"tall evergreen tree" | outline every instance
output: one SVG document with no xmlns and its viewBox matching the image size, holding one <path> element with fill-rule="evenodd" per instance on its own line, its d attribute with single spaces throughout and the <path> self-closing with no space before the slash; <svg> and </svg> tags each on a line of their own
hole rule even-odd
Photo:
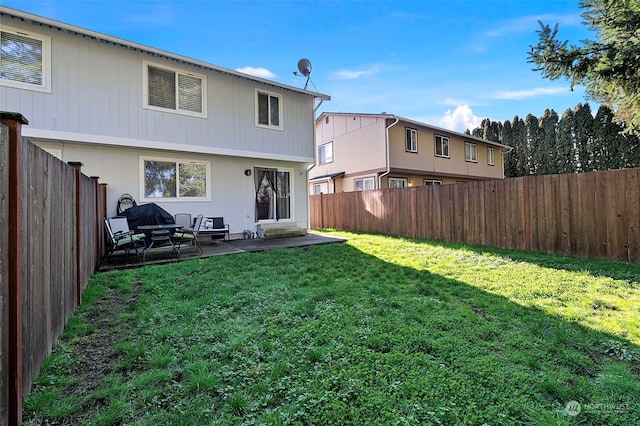
<svg viewBox="0 0 640 426">
<path fill-rule="evenodd" d="M 563 114 L 558 125 L 558 131 L 556 147 L 557 150 L 556 165 L 558 173 L 573 173 L 577 171 L 577 161 L 575 133 L 575 120 L 573 110 L 567 109 Z"/>
<path fill-rule="evenodd" d="M 506 154 L 504 162 L 505 172 L 505 177 L 515 177 L 519 176 L 517 172 L 517 164 L 515 148 L 513 133 L 513 129 L 510 121 L 506 120 L 502 127 L 502 143 L 512 148 L 510 152 Z"/>
<path fill-rule="evenodd" d="M 558 114 L 552 109 L 546 109 L 544 115 L 539 121 L 540 129 L 540 144 L 536 149 L 537 154 L 536 158 L 537 162 L 536 168 L 537 174 L 551 174 L 558 173 L 557 162 L 558 153 L 557 140 Z"/>
<path fill-rule="evenodd" d="M 575 138 L 578 164 L 576 169 L 581 172 L 593 171 L 592 158 L 593 128 L 593 118 L 589 104 L 585 103 L 584 105 L 578 104 L 574 110 L 575 130 Z"/>
<path fill-rule="evenodd" d="M 540 167 L 544 153 L 543 137 L 538 118 L 532 114 L 528 114 L 525 120 L 526 163 L 524 168 L 525 174 L 540 174 Z"/>
</svg>

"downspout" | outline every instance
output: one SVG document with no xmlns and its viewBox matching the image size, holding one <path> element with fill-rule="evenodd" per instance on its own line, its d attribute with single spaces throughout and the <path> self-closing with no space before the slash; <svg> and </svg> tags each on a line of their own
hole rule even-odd
<svg viewBox="0 0 640 426">
<path fill-rule="evenodd" d="M 321 97 L 318 104 L 313 110 L 312 120 L 313 122 L 313 147 L 314 155 L 313 153 L 314 162 L 310 164 L 307 164 L 306 171 L 306 181 L 305 181 L 307 192 L 307 228 L 309 229 L 311 224 L 311 220 L 310 203 L 309 197 L 311 194 L 309 182 L 309 174 L 312 169 L 316 167 L 317 161 L 316 136 L 316 120 L 315 116 L 317 111 L 324 101 Z"/>
<path fill-rule="evenodd" d="M 382 189 L 382 178 L 390 173 L 390 159 L 389 150 L 390 152 L 389 145 L 389 129 L 398 123 L 399 119 L 395 117 L 395 121 L 390 125 L 386 127 L 386 132 L 385 136 L 386 140 L 386 171 L 380 175 L 379 174 L 378 181 L 378 189 Z"/>
</svg>

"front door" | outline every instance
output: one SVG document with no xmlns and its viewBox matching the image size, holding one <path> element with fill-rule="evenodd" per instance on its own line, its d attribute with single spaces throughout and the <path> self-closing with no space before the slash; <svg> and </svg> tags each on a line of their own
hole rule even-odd
<svg viewBox="0 0 640 426">
<path fill-rule="evenodd" d="M 254 167 L 255 191 L 255 218 L 256 222 L 265 221 L 277 221 L 281 219 L 291 219 L 290 180 L 290 172 L 279 170 L 275 168 Z"/>
</svg>

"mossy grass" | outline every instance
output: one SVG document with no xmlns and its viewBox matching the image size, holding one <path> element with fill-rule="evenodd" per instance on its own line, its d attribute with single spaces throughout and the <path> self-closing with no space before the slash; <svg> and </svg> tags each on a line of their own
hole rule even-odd
<svg viewBox="0 0 640 426">
<path fill-rule="evenodd" d="M 541 425 L 604 424 L 639 424 L 640 415 L 640 265 L 564 257 L 366 234 L 333 232 L 349 239 L 346 243 L 231 255 L 94 275 L 87 291 L 92 293 L 73 316 L 59 346 L 46 361 L 25 403 L 25 424 L 269 424 L 330 425 L 395 424 Z M 574 401 L 580 404 L 580 412 L 565 408 Z"/>
</svg>

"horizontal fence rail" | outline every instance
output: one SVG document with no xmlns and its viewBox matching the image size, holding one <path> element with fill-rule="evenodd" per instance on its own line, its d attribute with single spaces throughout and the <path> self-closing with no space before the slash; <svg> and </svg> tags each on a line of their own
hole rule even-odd
<svg viewBox="0 0 640 426">
<path fill-rule="evenodd" d="M 1 112 L 0 132 L 0 268 L 0 424 L 19 424 L 22 416 L 22 397 L 28 393 L 46 355 L 50 353 L 69 318 L 81 300 L 81 295 L 104 253 L 104 219 L 106 212 L 106 185 L 98 183 L 98 179 L 84 176 L 81 172 L 81 164 L 66 164 L 21 137 L 21 125 L 28 123 L 21 115 Z"/>
<path fill-rule="evenodd" d="M 582 257 L 634 262 L 640 262 L 640 168 L 577 174 L 535 176 L 472 182 L 449 185 L 365 191 L 315 195 L 310 196 L 310 227 L 378 233 L 451 242 L 469 243 L 509 249 L 517 249 Z"/>
</svg>

